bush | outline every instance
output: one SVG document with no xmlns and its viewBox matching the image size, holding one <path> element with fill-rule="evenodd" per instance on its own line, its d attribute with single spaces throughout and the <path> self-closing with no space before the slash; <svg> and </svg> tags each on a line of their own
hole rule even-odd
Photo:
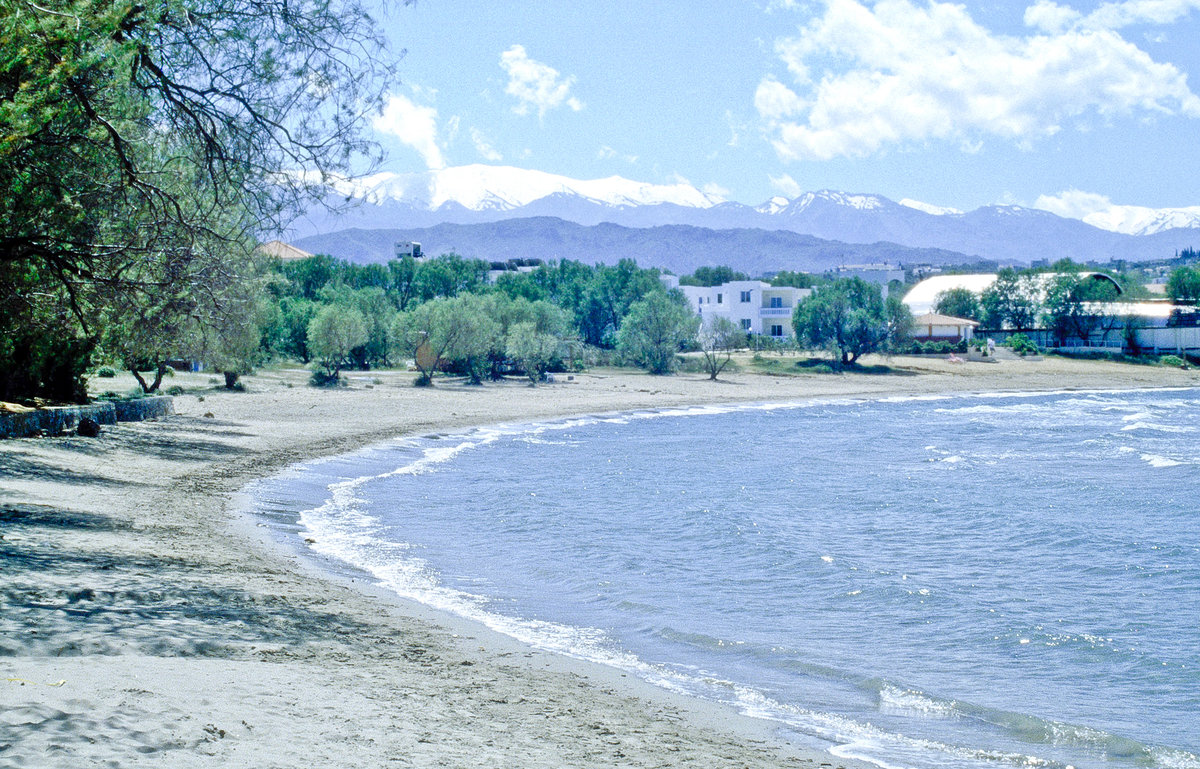
<svg viewBox="0 0 1200 769">
<path fill-rule="evenodd" d="M 317 387 L 332 387 L 345 386 L 346 383 L 337 372 L 329 372 L 323 368 L 319 368 L 312 373 L 309 380 L 310 385 Z"/>
<path fill-rule="evenodd" d="M 113 378 L 116 376 L 116 372 L 111 366 L 103 366 L 96 371 L 96 376 L 100 378 Z"/>
<path fill-rule="evenodd" d="M 1005 344 L 1015 353 L 1022 356 L 1033 354 L 1038 354 L 1040 351 L 1037 345 L 1024 334 L 1019 333 L 1011 335 Z"/>
<path fill-rule="evenodd" d="M 177 396 L 182 395 L 186 392 L 184 387 L 178 385 L 174 385 L 166 389 L 166 395 Z"/>
<path fill-rule="evenodd" d="M 1159 364 L 1161 365 L 1180 368 L 1186 368 L 1187 364 L 1183 359 L 1175 355 L 1164 355 L 1159 360 Z"/>
</svg>

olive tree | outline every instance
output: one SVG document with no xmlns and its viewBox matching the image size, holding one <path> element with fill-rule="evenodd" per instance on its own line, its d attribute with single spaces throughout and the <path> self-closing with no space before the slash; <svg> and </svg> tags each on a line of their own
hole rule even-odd
<svg viewBox="0 0 1200 769">
<path fill-rule="evenodd" d="M 368 324 L 362 313 L 356 309 L 331 303 L 320 309 L 309 324 L 307 332 L 309 350 L 322 370 L 314 378 L 314 382 L 326 384 L 338 383 L 340 377 L 340 370 L 350 362 L 352 350 L 368 342 Z"/>
<path fill-rule="evenodd" d="M 537 325 L 530 321 L 521 321 L 512 326 L 506 338 L 506 349 L 509 357 L 519 363 L 533 386 L 542 381 L 554 360 L 561 357 L 564 344 L 562 337 L 555 334 L 539 331 Z"/>
<path fill-rule="evenodd" d="M 731 363 L 733 351 L 745 345 L 747 334 L 728 318 L 721 316 L 708 316 L 701 324 L 697 338 L 705 368 L 711 380 L 715 381 L 721 372 Z"/>
<path fill-rule="evenodd" d="M 677 356 L 682 346 L 695 338 L 700 320 L 679 297 L 661 292 L 654 292 L 632 305 L 617 334 L 617 348 L 626 359 L 647 369 L 651 374 L 662 375 L 673 373 L 677 367 Z"/>
<path fill-rule="evenodd" d="M 879 286 L 855 277 L 836 280 L 819 287 L 809 296 L 800 301 L 793 312 L 793 325 L 797 338 L 813 348 L 830 350 L 841 365 L 854 364 L 862 355 L 882 349 L 889 339 L 903 331 L 904 315 L 900 302 L 885 303 Z"/>
</svg>

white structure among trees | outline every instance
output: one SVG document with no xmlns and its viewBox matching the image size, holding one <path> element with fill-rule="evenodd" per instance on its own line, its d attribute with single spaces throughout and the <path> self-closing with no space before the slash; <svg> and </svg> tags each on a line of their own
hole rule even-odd
<svg viewBox="0 0 1200 769">
<path fill-rule="evenodd" d="M 679 290 L 684 293 L 692 310 L 705 319 L 712 317 L 726 317 L 744 332 L 764 335 L 776 338 L 792 338 L 794 334 L 791 320 L 793 311 L 798 302 L 812 293 L 812 289 L 803 289 L 791 287 L 777 287 L 758 280 L 734 281 L 711 287 L 679 286 Z"/>
</svg>

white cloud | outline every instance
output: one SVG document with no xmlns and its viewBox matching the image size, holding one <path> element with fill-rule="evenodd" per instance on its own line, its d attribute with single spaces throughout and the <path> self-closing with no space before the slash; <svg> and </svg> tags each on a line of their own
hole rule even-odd
<svg viewBox="0 0 1200 769">
<path fill-rule="evenodd" d="M 1200 0 L 1131 0 L 1103 3 L 1086 16 L 1073 9 L 1050 0 L 1038 0 L 1026 10 L 1024 19 L 1027 26 L 1053 33 L 1069 28 L 1100 30 L 1114 30 L 1137 24 L 1169 24 L 1177 21 L 1200 7 Z"/>
<path fill-rule="evenodd" d="M 620 159 L 630 164 L 636 164 L 639 158 L 635 155 L 627 154 L 623 155 L 610 146 L 604 144 L 597 152 L 597 159 L 602 160 Z"/>
<path fill-rule="evenodd" d="M 1053 196 L 1043 195 L 1038 197 L 1034 204 L 1035 208 L 1042 209 L 1066 218 L 1083 219 L 1089 215 L 1107 211 L 1113 207 L 1111 199 L 1101 194 L 1086 192 L 1075 189 L 1070 189 Z"/>
<path fill-rule="evenodd" d="M 493 147 L 483 132 L 473 126 L 470 130 L 470 135 L 475 148 L 480 157 L 490 162 L 498 162 L 503 160 L 503 155 Z"/>
<path fill-rule="evenodd" d="M 541 62 L 529 58 L 523 46 L 515 44 L 500 55 L 500 63 L 510 78 L 504 92 L 518 99 L 518 104 L 512 110 L 521 116 L 535 109 L 541 118 L 550 110 L 564 105 L 575 111 L 583 110 L 584 104 L 569 93 L 576 79 L 572 76 L 562 78 L 557 70 Z"/>
<path fill-rule="evenodd" d="M 1106 29 L 1115 29 L 1136 24 L 1168 24 L 1177 21 L 1195 10 L 1200 9 L 1200 0 L 1128 0 L 1124 2 L 1111 2 L 1102 4 L 1084 19 L 1084 25 L 1095 28 Z"/>
<path fill-rule="evenodd" d="M 722 200 L 728 200 L 731 191 L 715 182 L 708 182 L 700 190 L 710 197 L 718 198 Z"/>
<path fill-rule="evenodd" d="M 416 104 L 403 95 L 394 94 L 389 96 L 382 112 L 373 120 L 373 127 L 377 131 L 394 135 L 404 144 L 410 146 L 420 154 L 429 169 L 433 170 L 445 168 L 445 164 L 440 147 L 437 142 L 437 108 Z"/>
<path fill-rule="evenodd" d="M 794 198 L 799 196 L 803 191 L 801 185 L 788 174 L 786 173 L 779 177 L 769 176 L 770 184 L 777 190 L 785 196 L 789 198 Z"/>
<path fill-rule="evenodd" d="M 868 7 L 863 0 L 827 0 L 824 12 L 799 30 L 798 36 L 777 41 L 776 50 L 795 80 L 793 88 L 768 75 L 755 92 L 755 104 L 781 158 L 825 160 L 840 156 L 866 156 L 891 146 L 938 140 L 976 148 L 983 137 L 994 136 L 1024 144 L 1056 133 L 1071 123 L 1090 115 L 1177 114 L 1200 117 L 1200 100 L 1187 86 L 1186 76 L 1172 64 L 1158 62 L 1110 29 L 1084 25 L 1070 10 L 1042 0 L 1028 10 L 1027 22 L 1045 31 L 1025 37 L 997 35 L 974 22 L 963 5 L 938 2 L 916 5 L 909 0 L 882 0 Z M 1135 0 L 1121 5 L 1127 16 L 1150 17 L 1152 2 L 1181 7 L 1186 0 Z"/>
</svg>

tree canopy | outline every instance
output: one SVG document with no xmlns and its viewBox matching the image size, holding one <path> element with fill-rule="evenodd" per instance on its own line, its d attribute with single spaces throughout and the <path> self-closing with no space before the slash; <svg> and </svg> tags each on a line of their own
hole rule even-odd
<svg viewBox="0 0 1200 769">
<path fill-rule="evenodd" d="M 305 0 L 7 0 L 0 24 L 0 336 L 15 340 L 0 350 L 0 395 L 25 397 L 81 389 L 78 377 L 66 387 L 52 375 L 64 369 L 62 355 L 85 361 L 118 310 L 133 309 L 126 319 L 137 326 L 140 313 L 165 329 L 175 314 L 205 325 L 226 314 L 226 289 L 246 279 L 257 237 L 280 224 L 323 183 L 370 159 L 371 149 L 360 131 L 386 85 L 383 44 L 362 4 Z M 148 342 L 130 354 L 151 355 L 161 344 L 138 332 Z M 38 359 L 43 368 L 12 373 Z"/>
<path fill-rule="evenodd" d="M 883 300 L 881 287 L 854 277 L 835 280 L 816 289 L 814 293 L 799 302 L 793 313 L 793 325 L 797 338 L 815 348 L 830 349 L 843 365 L 854 364 L 862 355 L 883 349 L 887 342 L 907 333 L 912 321 L 911 316 L 906 307 L 897 297 L 890 297 L 888 303 Z"/>
</svg>

